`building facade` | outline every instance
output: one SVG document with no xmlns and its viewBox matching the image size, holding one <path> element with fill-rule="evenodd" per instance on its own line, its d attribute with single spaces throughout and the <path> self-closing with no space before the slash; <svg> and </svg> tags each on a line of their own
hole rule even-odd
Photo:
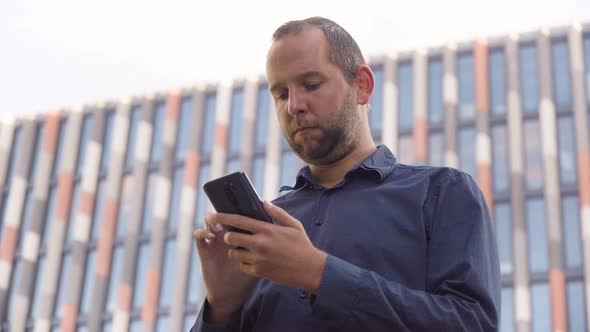
<svg viewBox="0 0 590 332">
<path fill-rule="evenodd" d="M 53 111 L 29 117 L 3 117 L 0 128 L 0 331 L 187 331 L 194 321 L 203 298 L 199 264 L 192 237 L 193 230 L 201 226 L 209 204 L 200 187 L 205 181 L 239 169 L 249 174 L 258 192 L 266 198 L 277 197 L 280 185 L 293 183 L 296 172 L 304 164 L 293 154 L 282 137 L 265 80 L 259 78 Z M 490 206 L 497 232 L 502 275 L 502 331 L 580 331 L 589 330 L 590 306 L 590 141 L 590 25 L 575 25 L 393 54 L 368 59 L 377 79 L 369 117 L 375 141 L 389 146 L 402 163 L 449 166 L 465 170 L 477 180 Z"/>
</svg>

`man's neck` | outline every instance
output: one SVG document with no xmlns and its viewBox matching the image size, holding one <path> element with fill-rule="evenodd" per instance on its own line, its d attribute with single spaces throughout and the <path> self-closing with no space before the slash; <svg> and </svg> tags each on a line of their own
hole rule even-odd
<svg viewBox="0 0 590 332">
<path fill-rule="evenodd" d="M 327 165 L 310 165 L 311 174 L 315 182 L 326 188 L 329 188 L 334 186 L 341 182 L 348 171 L 375 152 L 376 148 L 373 142 L 371 140 L 371 144 L 360 145 L 344 158 L 333 164 Z"/>
</svg>

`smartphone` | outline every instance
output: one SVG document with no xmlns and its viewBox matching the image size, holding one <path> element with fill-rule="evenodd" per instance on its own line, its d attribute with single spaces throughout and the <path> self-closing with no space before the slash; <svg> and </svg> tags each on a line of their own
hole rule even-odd
<svg viewBox="0 0 590 332">
<path fill-rule="evenodd" d="M 237 214 L 266 222 L 273 223 L 272 219 L 265 210 L 261 201 L 250 180 L 244 172 L 235 172 L 210 181 L 203 185 L 203 189 L 217 212 L 231 214 Z"/>
</svg>

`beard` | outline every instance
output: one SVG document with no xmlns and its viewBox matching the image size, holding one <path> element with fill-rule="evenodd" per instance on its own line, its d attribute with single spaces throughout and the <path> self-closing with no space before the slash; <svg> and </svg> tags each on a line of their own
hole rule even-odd
<svg viewBox="0 0 590 332">
<path fill-rule="evenodd" d="M 304 121 L 297 121 L 297 127 L 315 127 L 317 132 L 312 135 L 303 136 L 297 143 L 294 135 L 285 135 L 286 140 L 292 149 L 301 159 L 310 164 L 317 165 L 329 165 L 341 160 L 352 152 L 358 144 L 360 135 L 360 125 L 361 121 L 351 88 L 349 89 L 342 105 L 338 110 L 332 114 L 331 118 L 323 119 L 321 123 L 308 123 Z"/>
</svg>

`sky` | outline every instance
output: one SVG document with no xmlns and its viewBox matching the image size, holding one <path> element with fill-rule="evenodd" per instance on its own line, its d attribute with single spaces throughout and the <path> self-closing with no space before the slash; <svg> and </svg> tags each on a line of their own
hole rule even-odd
<svg viewBox="0 0 590 332">
<path fill-rule="evenodd" d="M 50 1 L 32 0 L 0 0 L 0 114 L 25 115 L 105 101 L 115 101 L 121 98 L 163 92 L 178 88 L 186 88 L 200 84 L 264 75 L 266 53 L 270 45 L 272 32 L 285 21 L 313 16 L 328 17 L 343 26 L 356 40 L 366 55 L 378 56 L 389 52 L 444 45 L 448 43 L 473 40 L 481 36 L 496 36 L 536 30 L 542 27 L 568 26 L 575 22 L 590 23 L 590 0 L 415 0 L 407 1 L 341 0 L 337 1 L 301 0 L 288 2 L 260 0 L 239 1 L 235 0 L 111 0 L 91 1 L 55 0 Z"/>
</svg>

